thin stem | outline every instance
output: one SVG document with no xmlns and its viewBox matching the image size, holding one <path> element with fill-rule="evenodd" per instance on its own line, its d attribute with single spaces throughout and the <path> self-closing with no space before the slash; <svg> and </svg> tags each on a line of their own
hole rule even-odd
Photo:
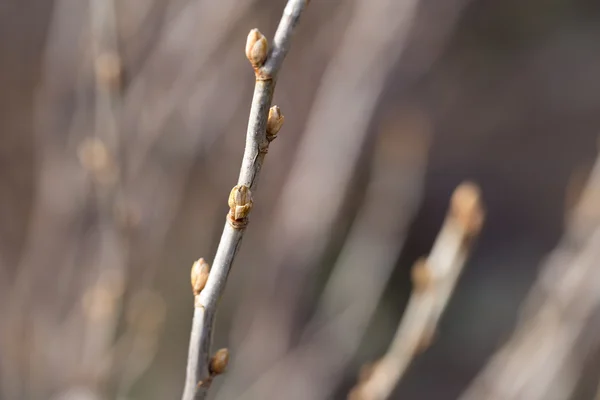
<svg viewBox="0 0 600 400">
<path fill-rule="evenodd" d="M 478 234 L 483 218 L 478 189 L 470 184 L 463 184 L 457 188 L 454 194 L 450 211 L 428 258 L 416 263 L 413 269 L 414 288 L 406 310 L 390 346 L 383 358 L 372 366 L 349 396 L 350 399 L 371 400 L 383 400 L 388 398 L 415 355 L 430 343 L 442 313 L 446 306 L 466 261 L 472 239 Z"/>
<path fill-rule="evenodd" d="M 211 358 L 210 349 L 215 316 L 218 302 L 224 290 L 231 266 L 241 243 L 247 222 L 247 215 L 252 208 L 251 192 L 255 189 L 264 158 L 270 142 L 278 132 L 270 132 L 267 136 L 267 127 L 277 75 L 290 46 L 293 32 L 306 5 L 307 0 L 289 0 L 287 4 L 273 41 L 272 48 L 266 59 L 258 60 L 260 64 L 254 65 L 257 59 L 249 57 L 255 68 L 256 82 L 250 113 L 244 154 L 237 186 L 233 190 L 229 200 L 230 210 L 206 286 L 195 297 L 195 308 L 190 339 L 185 387 L 182 400 L 199 400 L 205 398 L 212 379 L 210 368 Z"/>
<path fill-rule="evenodd" d="M 579 379 L 589 360 L 589 355 L 598 348 L 600 335 L 598 321 L 600 306 L 600 270 L 597 263 L 600 258 L 600 160 L 599 157 L 576 206 L 570 213 L 562 239 L 541 265 L 540 273 L 526 299 L 512 335 L 493 356 L 459 399 L 464 400 L 484 399 L 493 400 L 564 400 L 572 398 Z"/>
</svg>

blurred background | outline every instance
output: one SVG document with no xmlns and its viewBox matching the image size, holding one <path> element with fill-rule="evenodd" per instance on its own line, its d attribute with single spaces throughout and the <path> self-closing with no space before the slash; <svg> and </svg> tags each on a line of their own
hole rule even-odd
<svg viewBox="0 0 600 400">
<path fill-rule="evenodd" d="M 544 399 L 594 399 L 600 379 L 600 299 L 587 293 L 600 293 L 600 265 L 594 255 L 574 264 L 592 266 L 563 288 L 561 273 L 543 274 L 547 265 L 566 272 L 578 251 L 599 249 L 586 241 L 599 225 L 597 213 L 586 214 L 585 230 L 570 230 L 570 216 L 595 162 L 600 124 L 600 3 L 594 0 L 345 0 L 313 0 L 303 15 L 278 80 L 274 101 L 282 110 L 286 121 L 265 160 L 248 228 L 219 307 L 213 348 L 228 347 L 232 355 L 227 373 L 214 381 L 211 399 L 345 399 L 363 365 L 385 354 L 411 293 L 410 268 L 416 259 L 428 253 L 442 225 L 453 190 L 466 179 L 479 184 L 487 217 L 430 348 L 416 357 L 390 398 L 455 400 L 485 373 L 489 360 L 519 328 L 522 308 L 539 275 L 546 279 L 532 312 L 557 289 L 570 292 L 561 304 L 572 311 L 581 297 L 587 308 L 574 321 L 561 315 L 555 321 L 555 330 L 566 328 L 576 337 L 535 368 L 524 387 L 539 377 L 540 365 L 556 365 Z M 229 190 L 237 183 L 254 81 L 244 50 L 247 32 L 256 27 L 271 39 L 286 1 L 266 0 L 2 0 L 0 6 L 0 399 L 174 399 L 182 393 L 193 304 L 189 268 L 200 256 L 212 261 L 224 223 Z M 570 232 L 568 253 L 548 265 L 546 256 L 561 245 L 564 232 Z M 473 398 L 535 399 L 520 392 Z"/>
</svg>

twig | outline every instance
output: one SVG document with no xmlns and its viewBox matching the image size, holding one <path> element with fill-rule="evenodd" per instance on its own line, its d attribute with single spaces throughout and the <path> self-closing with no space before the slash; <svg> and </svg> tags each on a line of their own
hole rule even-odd
<svg viewBox="0 0 600 400">
<path fill-rule="evenodd" d="M 367 368 L 357 386 L 349 395 L 349 399 L 374 400 L 382 400 L 387 399 L 417 352 L 429 345 L 441 315 L 446 306 L 467 258 L 472 240 L 479 232 L 483 219 L 483 212 L 478 188 L 470 183 L 463 183 L 456 190 L 452 198 L 450 210 L 429 257 L 418 261 L 413 268 L 413 282 L 414 288 L 406 310 L 387 353 L 375 364 Z"/>
<path fill-rule="evenodd" d="M 277 106 L 270 107 L 279 70 L 290 47 L 293 33 L 308 0 L 289 0 L 286 6 L 281 20 L 274 37 L 272 49 L 269 53 L 266 39 L 256 28 L 250 32 L 246 46 L 246 54 L 255 71 L 256 81 L 248 125 L 246 144 L 238 184 L 232 189 L 229 199 L 230 209 L 213 264 L 205 286 L 199 283 L 208 268 L 203 266 L 201 262 L 196 263 L 193 268 L 192 281 L 195 298 L 195 308 L 191 333 L 183 400 L 204 399 L 213 376 L 224 371 L 229 356 L 222 348 L 214 357 L 210 358 L 210 349 L 214 320 L 219 299 L 222 295 L 233 260 L 241 242 L 252 206 L 252 191 L 256 186 L 261 167 L 270 142 L 275 138 L 283 122 L 283 118 Z"/>
<path fill-rule="evenodd" d="M 558 245 L 545 262 L 543 268 L 526 301 L 525 308 L 512 336 L 492 358 L 487 366 L 482 370 L 461 399 L 515 400 L 519 399 L 536 400 L 565 400 L 571 398 L 588 356 L 600 341 L 600 330 L 597 322 L 600 314 L 600 270 L 597 263 L 600 257 L 600 161 L 599 157 L 577 205 L 570 215 L 566 232 Z"/>
</svg>

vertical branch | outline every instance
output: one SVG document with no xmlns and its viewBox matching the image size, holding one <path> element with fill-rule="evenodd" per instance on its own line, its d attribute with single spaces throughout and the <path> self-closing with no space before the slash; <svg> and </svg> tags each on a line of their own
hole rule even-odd
<svg viewBox="0 0 600 400">
<path fill-rule="evenodd" d="M 207 273 L 208 267 L 202 267 L 199 261 L 193 268 L 192 281 L 195 298 L 195 308 L 191 333 L 183 400 L 204 399 L 213 376 L 223 371 L 227 363 L 228 355 L 225 349 L 221 349 L 211 359 L 210 348 L 215 315 L 218 302 L 224 290 L 227 278 L 234 258 L 239 248 L 253 203 L 251 191 L 255 189 L 259 173 L 270 142 L 274 140 L 283 123 L 283 118 L 277 105 L 270 108 L 278 72 L 290 47 L 293 32 L 306 5 L 307 0 L 290 0 L 287 4 L 273 41 L 273 48 L 269 52 L 266 38 L 256 29 L 252 30 L 247 39 L 246 54 L 255 71 L 256 82 L 249 119 L 245 149 L 238 184 L 232 189 L 229 199 L 230 209 L 213 264 L 206 283 L 201 282 L 202 269 Z"/>
<path fill-rule="evenodd" d="M 472 240 L 479 232 L 483 219 L 483 212 L 478 188 L 468 183 L 458 187 L 453 196 L 449 213 L 428 258 L 417 262 L 413 268 L 413 280 L 414 288 L 406 310 L 387 353 L 373 366 L 369 370 L 348 397 L 357 400 L 383 400 L 387 399 L 417 352 L 425 347 L 430 343 L 441 315 L 447 304 L 465 263 Z"/>
</svg>

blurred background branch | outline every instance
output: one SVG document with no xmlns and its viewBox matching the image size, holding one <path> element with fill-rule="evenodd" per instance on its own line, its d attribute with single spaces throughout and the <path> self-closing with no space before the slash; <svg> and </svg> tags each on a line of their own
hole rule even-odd
<svg viewBox="0 0 600 400">
<path fill-rule="evenodd" d="M 349 399 L 358 400 L 384 400 L 388 398 L 416 354 L 426 349 L 432 343 L 439 320 L 449 300 L 466 261 L 472 245 L 481 228 L 484 216 L 480 191 L 476 185 L 470 182 L 460 184 L 453 194 L 447 216 L 428 257 L 417 260 L 412 269 L 413 290 L 405 311 L 388 350 L 381 359 L 364 368 L 358 383 L 349 395 Z"/>
<path fill-rule="evenodd" d="M 571 213 L 565 234 L 558 246 L 545 261 L 540 275 L 528 297 L 514 333 L 478 377 L 463 397 L 465 399 L 570 399 L 577 386 L 582 371 L 591 354 L 598 348 L 600 335 L 598 321 L 600 306 L 600 271 L 597 264 L 600 256 L 600 162 L 597 162 L 581 195 L 578 205 Z"/>
</svg>

